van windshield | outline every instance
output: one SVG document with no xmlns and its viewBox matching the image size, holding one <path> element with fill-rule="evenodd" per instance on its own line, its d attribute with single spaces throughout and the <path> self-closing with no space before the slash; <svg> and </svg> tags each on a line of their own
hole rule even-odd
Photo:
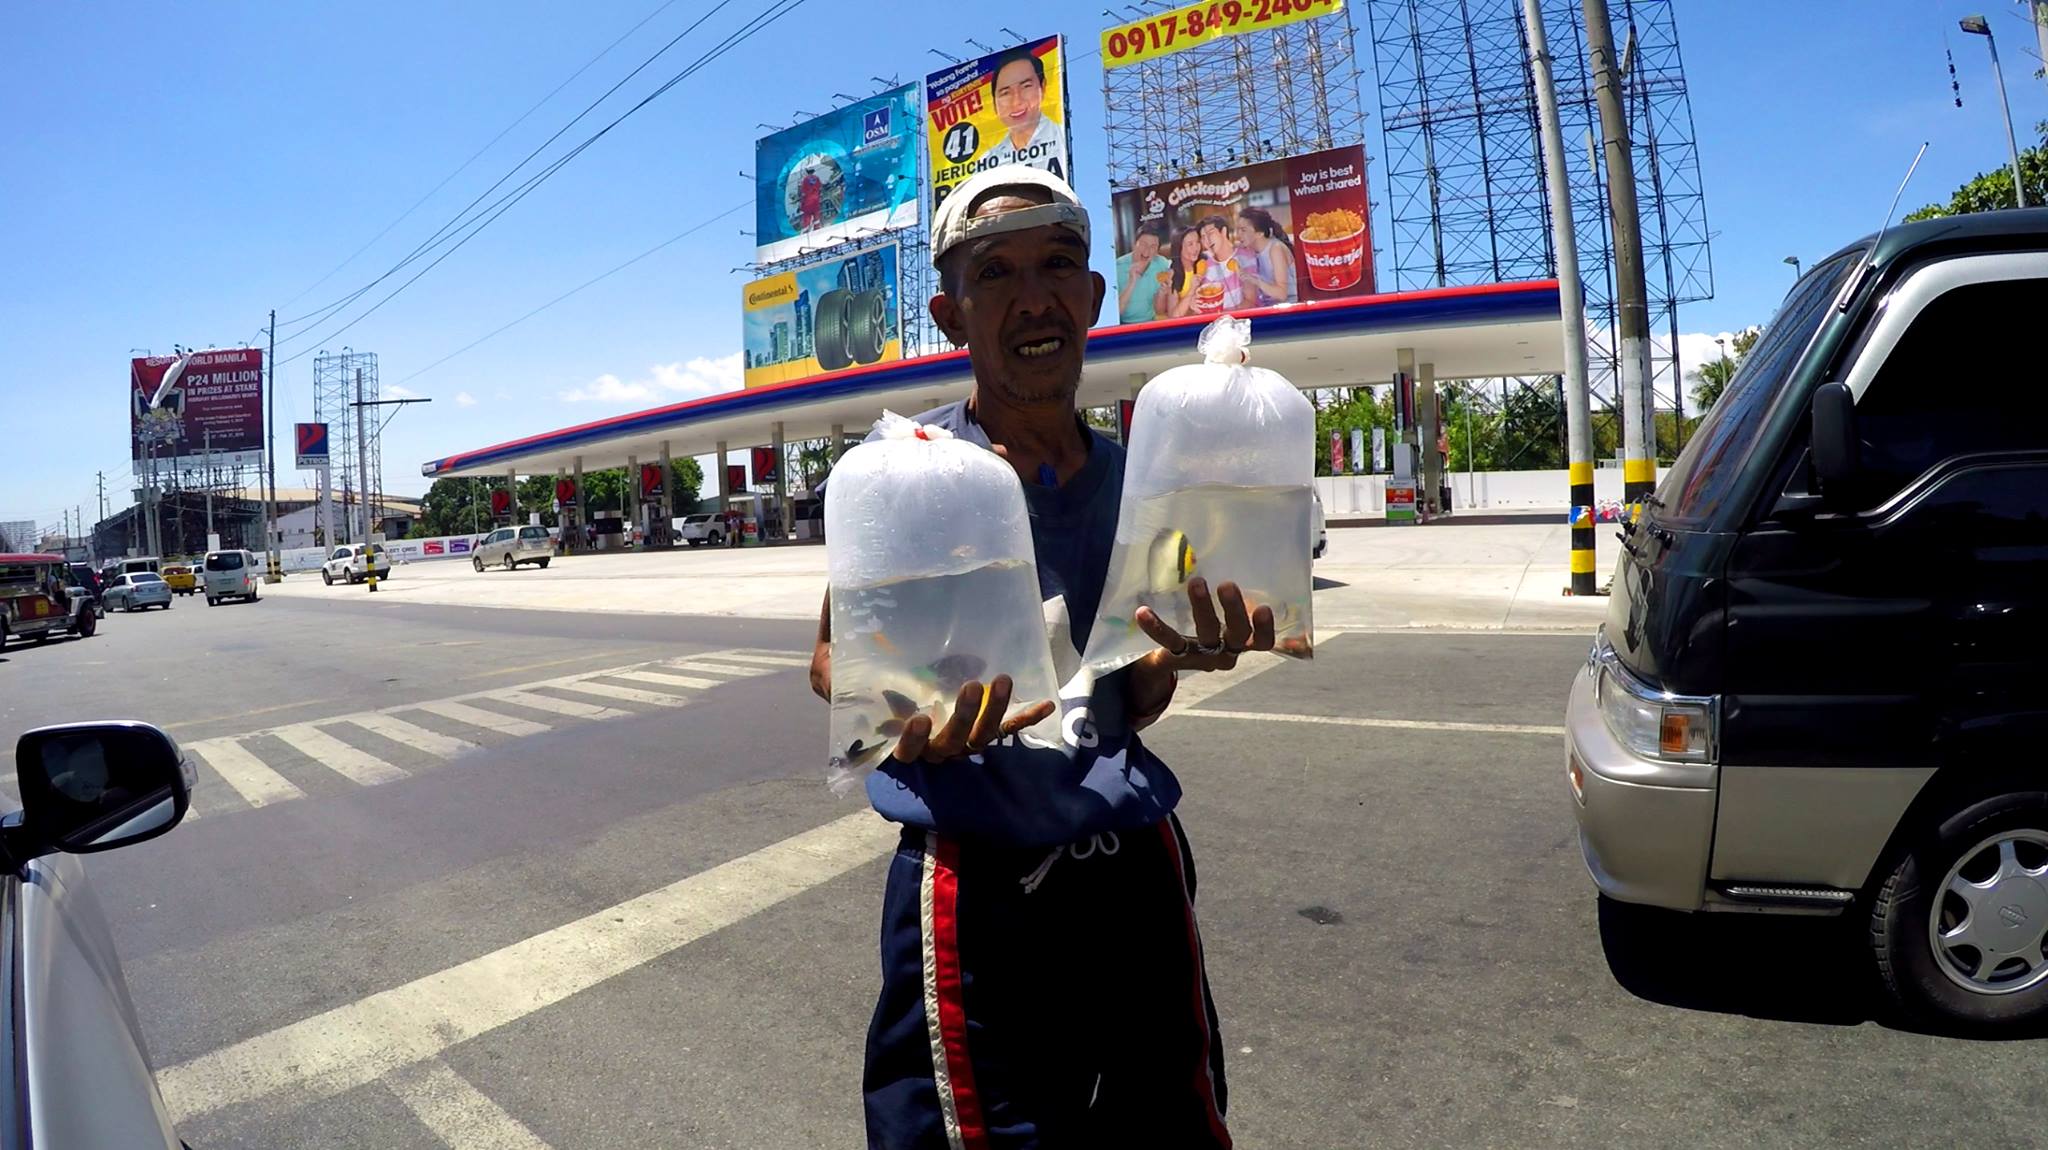
<svg viewBox="0 0 2048 1150">
<path fill-rule="evenodd" d="M 1843 283 L 1862 255 L 1859 248 L 1818 265 L 1801 278 L 1658 487 L 1657 496 L 1662 504 L 1661 518 L 1679 522 L 1707 520 L 1718 508 L 1747 463 L 1764 418 L 1812 338 L 1825 319 Z"/>
<path fill-rule="evenodd" d="M 239 552 L 225 552 L 208 555 L 205 560 L 205 569 L 211 571 L 232 571 L 244 569 L 244 558 Z"/>
</svg>

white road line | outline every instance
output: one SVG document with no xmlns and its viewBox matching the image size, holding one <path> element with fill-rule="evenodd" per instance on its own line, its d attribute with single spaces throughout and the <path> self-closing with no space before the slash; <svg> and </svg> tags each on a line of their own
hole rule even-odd
<svg viewBox="0 0 2048 1150">
<path fill-rule="evenodd" d="M 326 767 L 361 785 L 369 786 L 409 777 L 409 772 L 348 744 L 309 723 L 276 728 L 270 733 Z"/>
<path fill-rule="evenodd" d="M 677 670 L 742 677 L 764 675 L 774 673 L 775 668 L 747 665 L 709 662 L 688 658 L 674 658 L 661 661 L 660 666 Z"/>
<path fill-rule="evenodd" d="M 441 758 L 452 758 L 478 749 L 478 744 L 456 737 L 444 735 L 387 714 L 372 712 L 346 716 L 343 720 L 404 745 Z"/>
<path fill-rule="evenodd" d="M 581 718 L 602 719 L 626 716 L 629 712 L 580 702 L 539 695 L 519 689 L 506 689 L 486 693 L 478 697 L 511 703 L 536 709 Z"/>
<path fill-rule="evenodd" d="M 696 941 L 885 855 L 898 840 L 898 828 L 863 810 L 493 952 L 166 1069 L 157 1078 L 168 1108 L 177 1122 L 291 1091 L 293 1106 L 336 1095 L 400 1069 L 437 1057 L 445 1049 L 513 1022 Z"/>
<path fill-rule="evenodd" d="M 579 679 L 537 684 L 553 689 L 624 701 L 671 707 L 685 706 L 691 701 L 683 696 Z"/>
<path fill-rule="evenodd" d="M 417 709 L 472 726 L 518 737 L 523 737 L 543 733 L 551 729 L 550 725 L 514 717 L 453 701 L 432 701 L 409 705 L 406 709 Z"/>
<path fill-rule="evenodd" d="M 439 1059 L 431 1059 L 393 1074 L 385 1084 L 432 1133 L 453 1150 L 550 1150 L 544 1141 Z"/>
<path fill-rule="evenodd" d="M 734 662 L 764 664 L 777 667 L 795 667 L 808 668 L 811 661 L 809 657 L 784 654 L 759 654 L 750 652 L 728 651 L 705 652 L 696 658 L 716 659 Z"/>
<path fill-rule="evenodd" d="M 719 681 L 653 671 L 636 671 L 618 672 L 614 677 L 636 681 L 694 689 L 707 689 L 720 685 Z"/>
<path fill-rule="evenodd" d="M 305 797 L 302 790 L 251 754 L 232 737 L 186 744 L 185 750 L 196 754 L 227 782 L 249 805 L 257 807 Z"/>
<path fill-rule="evenodd" d="M 1401 719 L 1258 712 L 1252 711 L 1199 709 L 1173 712 L 1181 716 L 1348 726 L 1389 729 L 1555 736 L 1564 736 L 1564 726 L 1408 720 Z"/>
</svg>

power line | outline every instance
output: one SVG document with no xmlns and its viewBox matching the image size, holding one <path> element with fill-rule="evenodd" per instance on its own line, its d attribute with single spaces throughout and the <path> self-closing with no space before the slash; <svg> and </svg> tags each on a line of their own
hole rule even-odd
<svg viewBox="0 0 2048 1150">
<path fill-rule="evenodd" d="M 338 337 L 372 314 L 455 252 L 580 154 L 627 119 L 687 78 L 809 0 L 779 0 L 774 6 L 750 19 L 726 38 L 612 121 L 493 204 L 489 214 L 474 222 L 465 233 L 430 263 L 374 304 L 338 328 L 328 332 L 311 346 L 281 361 L 275 366 L 282 366 L 310 354 L 321 344 Z"/>
<path fill-rule="evenodd" d="M 674 4 L 677 0 L 665 0 L 659 6 L 598 52 L 498 133 L 375 235 L 316 281 L 280 305 L 287 307 L 323 284 L 355 260 L 415 212 L 443 188 L 542 107 L 641 28 Z"/>
<path fill-rule="evenodd" d="M 710 225 L 730 216 L 752 204 L 750 199 L 700 222 L 571 289 L 399 380 L 394 387 L 417 378 L 607 278 L 665 249 Z"/>
<path fill-rule="evenodd" d="M 716 4 L 618 81 L 535 148 L 396 264 L 375 279 L 336 301 L 304 316 L 284 321 L 285 326 L 295 326 L 310 320 L 315 323 L 322 322 L 445 241 L 448 236 L 468 225 L 471 211 L 612 95 L 733 1 L 720 0 Z M 286 339 L 298 339 L 306 333 L 302 332 Z"/>
</svg>

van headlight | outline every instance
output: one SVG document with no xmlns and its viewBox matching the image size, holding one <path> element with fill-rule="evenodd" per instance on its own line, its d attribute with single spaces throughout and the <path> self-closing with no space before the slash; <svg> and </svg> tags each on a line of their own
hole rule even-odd
<svg viewBox="0 0 2048 1150">
<path fill-rule="evenodd" d="M 1620 665 L 1604 640 L 1594 649 L 1590 670 L 1596 677 L 1597 702 L 1608 730 L 1637 756 L 1661 761 L 1687 763 L 1712 763 L 1717 750 L 1716 727 L 1718 707 L 1715 698 L 1674 695 L 1646 684 Z"/>
</svg>

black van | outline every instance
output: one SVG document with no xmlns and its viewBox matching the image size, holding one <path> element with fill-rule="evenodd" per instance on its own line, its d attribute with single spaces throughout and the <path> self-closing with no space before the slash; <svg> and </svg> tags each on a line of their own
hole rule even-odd
<svg viewBox="0 0 2048 1150">
<path fill-rule="evenodd" d="M 1568 701 L 1569 774 L 1586 862 L 1600 891 L 1611 900 L 1689 910 L 1851 915 L 1866 932 L 1884 981 L 1910 1011 L 1955 1023 L 2003 1026 L 2048 1020 L 2048 497 L 2048 210 L 2013 210 L 1903 225 L 1843 250 L 1806 272 L 1626 536 L 1608 618 Z"/>
</svg>

